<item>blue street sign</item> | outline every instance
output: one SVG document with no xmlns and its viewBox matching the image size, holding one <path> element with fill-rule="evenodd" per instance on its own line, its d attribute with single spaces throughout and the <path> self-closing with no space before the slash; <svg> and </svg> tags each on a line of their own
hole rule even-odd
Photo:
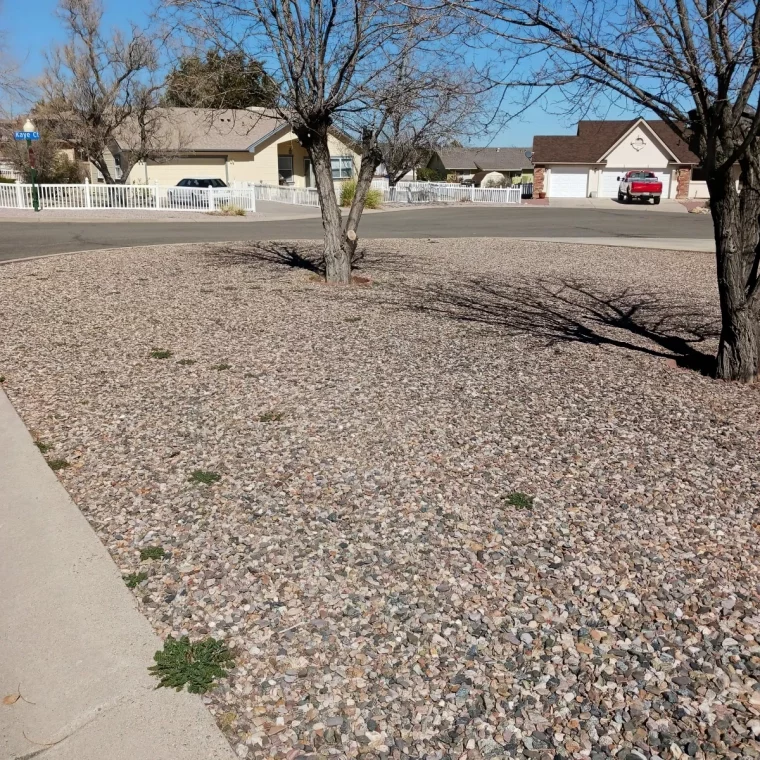
<svg viewBox="0 0 760 760">
<path fill-rule="evenodd" d="M 14 134 L 14 139 L 18 141 L 31 140 L 40 140 L 40 135 L 38 131 L 15 131 Z"/>
</svg>

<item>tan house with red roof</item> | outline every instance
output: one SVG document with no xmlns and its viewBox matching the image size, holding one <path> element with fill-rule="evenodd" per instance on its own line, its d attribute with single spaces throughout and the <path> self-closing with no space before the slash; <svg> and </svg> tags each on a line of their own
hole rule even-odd
<svg viewBox="0 0 760 760">
<path fill-rule="evenodd" d="M 648 169 L 657 174 L 663 184 L 663 198 L 684 199 L 691 197 L 704 197 L 701 184 L 692 188 L 692 172 L 699 164 L 699 158 L 689 150 L 687 145 L 665 122 L 639 118 L 625 121 L 579 121 L 576 136 L 535 136 L 533 141 L 534 197 L 543 192 L 547 198 L 602 197 L 617 197 L 618 178 L 627 171 L 635 169 Z"/>
</svg>

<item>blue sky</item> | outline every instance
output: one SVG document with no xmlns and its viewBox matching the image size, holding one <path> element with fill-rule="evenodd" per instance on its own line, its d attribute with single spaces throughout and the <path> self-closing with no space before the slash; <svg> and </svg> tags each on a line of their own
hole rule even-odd
<svg viewBox="0 0 760 760">
<path fill-rule="evenodd" d="M 36 0 L 28 3 L 7 1 L 0 8 L 0 28 L 4 33 L 10 52 L 21 64 L 23 72 L 32 79 L 40 74 L 44 66 L 44 52 L 63 39 L 62 29 L 55 13 L 58 0 Z M 512 122 L 500 132 L 482 141 L 494 146 L 531 146 L 533 134 L 575 134 L 575 124 L 566 118 L 553 115 L 540 106 L 533 106 L 518 120 Z M 152 0 L 119 0 L 105 1 L 105 19 L 108 25 L 121 25 L 129 21 L 144 23 L 152 7 Z M 617 113 L 610 118 L 622 118 Z"/>
</svg>

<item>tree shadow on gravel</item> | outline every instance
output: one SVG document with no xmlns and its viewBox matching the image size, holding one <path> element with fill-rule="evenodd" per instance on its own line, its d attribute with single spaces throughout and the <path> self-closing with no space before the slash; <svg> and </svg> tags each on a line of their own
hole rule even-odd
<svg viewBox="0 0 760 760">
<path fill-rule="evenodd" d="M 215 265 L 237 266 L 255 263 L 263 263 L 305 270 L 323 276 L 324 270 L 321 258 L 321 247 L 307 244 L 255 242 L 248 244 L 215 246 L 213 255 Z"/>
<path fill-rule="evenodd" d="M 324 277 L 324 267 L 322 259 L 322 245 L 313 243 L 267 242 L 252 242 L 238 245 L 225 245 L 215 246 L 213 255 L 215 264 L 226 266 L 237 266 L 255 263 L 263 263 L 295 269 L 301 269 Z M 386 273 L 397 272 L 408 272 L 410 267 L 410 257 L 399 252 L 375 251 L 361 245 L 355 252 L 353 266 L 356 271 L 362 271 L 370 267 L 374 271 Z"/>
<path fill-rule="evenodd" d="M 698 349 L 698 345 L 719 337 L 719 322 L 697 306 L 688 305 L 661 293 L 626 287 L 611 291 L 570 278 L 556 278 L 510 284 L 475 278 L 452 285 L 438 285 L 413 291 L 412 308 L 458 320 L 495 326 L 514 336 L 527 335 L 546 340 L 550 344 L 567 341 L 598 345 L 609 345 L 632 351 L 675 360 L 679 366 L 712 376 L 715 369 L 715 357 Z"/>
</svg>

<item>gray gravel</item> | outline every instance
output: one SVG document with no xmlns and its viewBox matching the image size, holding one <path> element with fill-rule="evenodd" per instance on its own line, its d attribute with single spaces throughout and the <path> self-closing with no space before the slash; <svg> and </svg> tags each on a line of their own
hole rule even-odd
<svg viewBox="0 0 760 760">
<path fill-rule="evenodd" d="M 135 597 L 159 634 L 224 637 L 236 651 L 237 665 L 229 680 L 208 696 L 209 706 L 241 758 L 313 756 L 471 760 L 498 758 L 760 758 L 758 547 L 760 388 L 721 384 L 698 372 L 715 348 L 714 262 L 710 255 L 510 241 L 373 241 L 361 268 L 373 287 L 345 289 L 320 285 L 308 271 L 270 260 L 308 254 L 308 246 L 189 247 L 84 254 L 0 267 L 4 328 L 0 336 L 0 374 L 16 407 L 39 440 L 54 446 L 46 455 L 72 463 L 58 474 L 124 573 L 147 571 Z M 219 483 L 198 486 L 187 479 L 196 468 L 220 473 Z M 140 562 L 139 549 L 162 545 L 166 559 Z M 532 509 L 510 505 L 513 491 L 533 498 Z M 158 347 L 172 351 L 170 359 L 149 358 Z"/>
</svg>

